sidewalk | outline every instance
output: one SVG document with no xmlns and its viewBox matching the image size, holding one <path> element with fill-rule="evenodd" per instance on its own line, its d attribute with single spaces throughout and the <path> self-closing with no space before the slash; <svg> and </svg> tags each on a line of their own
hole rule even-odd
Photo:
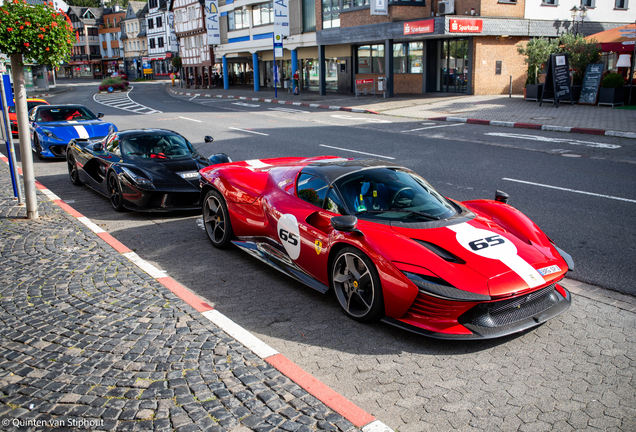
<svg viewBox="0 0 636 432">
<path fill-rule="evenodd" d="M 66 430 L 203 431 L 221 432 L 278 431 L 309 432 L 319 430 L 381 432 L 390 429 L 300 369 L 284 357 L 226 318 L 178 283 L 145 261 L 37 183 L 40 218 L 34 221 L 25 220 L 26 210 L 13 200 L 8 168 L 4 157 L 0 169 L 0 336 L 0 431 Z"/>
<path fill-rule="evenodd" d="M 378 97 L 348 95 L 329 93 L 323 96 L 313 92 L 303 92 L 299 95 L 294 95 L 286 89 L 279 90 L 276 96 L 273 89 L 266 89 L 256 92 L 250 86 L 233 86 L 228 91 L 221 87 L 210 89 L 193 89 L 179 88 L 178 84 L 174 87 L 168 85 L 168 92 L 179 94 L 206 97 L 244 98 L 248 100 L 269 101 L 305 106 L 318 105 L 322 108 L 358 112 L 364 112 L 420 119 L 430 119 L 465 122 L 497 126 L 530 128 L 636 138 L 636 109 L 622 109 L 605 106 L 575 105 L 560 103 L 557 109 L 552 103 L 544 102 L 540 107 L 538 102 L 527 102 L 520 96 L 497 95 L 477 96 L 458 94 L 432 93 L 424 95 L 398 95 L 394 98 L 384 99 L 380 93 Z"/>
</svg>

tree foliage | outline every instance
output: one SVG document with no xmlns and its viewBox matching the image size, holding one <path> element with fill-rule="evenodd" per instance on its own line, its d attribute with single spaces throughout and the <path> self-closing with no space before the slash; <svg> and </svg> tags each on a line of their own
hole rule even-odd
<svg viewBox="0 0 636 432">
<path fill-rule="evenodd" d="M 100 3 L 99 0 L 70 0 L 66 2 L 69 6 L 86 7 L 92 7 L 96 8 L 100 7 Z"/>
<path fill-rule="evenodd" d="M 547 62 L 549 55 L 557 52 L 559 47 L 558 40 L 541 37 L 531 39 L 525 46 L 522 44 L 517 45 L 517 51 L 522 55 L 526 56 L 525 62 L 528 64 L 528 75 L 526 84 L 537 84 L 538 80 L 538 75 L 541 69 L 541 65 Z"/>
<path fill-rule="evenodd" d="M 32 59 L 41 64 L 49 64 L 56 65 L 70 57 L 70 53 L 77 36 L 74 32 L 72 24 L 68 16 L 60 10 L 55 10 L 51 2 L 33 6 L 27 4 L 25 0 L 9 0 L 0 9 L 0 51 L 8 55 L 17 54 L 22 54 L 24 59 Z"/>
<path fill-rule="evenodd" d="M 182 66 L 182 61 L 181 57 L 177 56 L 175 58 L 174 56 L 171 62 L 173 67 L 180 69 Z"/>
</svg>

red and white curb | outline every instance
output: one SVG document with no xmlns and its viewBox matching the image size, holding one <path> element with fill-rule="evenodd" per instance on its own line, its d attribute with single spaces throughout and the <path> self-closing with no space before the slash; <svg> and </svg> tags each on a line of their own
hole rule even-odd
<svg viewBox="0 0 636 432">
<path fill-rule="evenodd" d="M 544 125 L 530 123 L 512 122 L 487 120 L 473 119 L 454 117 L 434 117 L 427 120 L 438 121 L 445 121 L 484 125 L 496 126 L 514 128 L 518 128 L 533 129 L 547 131 L 553 131 L 575 133 L 599 135 L 636 139 L 636 133 L 630 132 L 610 131 L 602 129 L 585 128 Z"/>
<path fill-rule="evenodd" d="M 256 98 L 243 96 L 221 95 L 214 95 L 197 93 L 181 92 L 174 90 L 168 87 L 169 92 L 176 95 L 204 97 L 209 98 L 215 98 L 232 99 L 268 103 L 299 106 L 314 108 L 361 113 L 376 114 L 380 114 L 375 111 L 354 108 L 315 104 L 287 101 L 275 99 Z"/>
<path fill-rule="evenodd" d="M 271 365 L 330 408 L 342 416 L 364 432 L 393 432 L 393 430 L 317 379 L 277 351 L 212 307 L 203 299 L 170 277 L 166 272 L 159 269 L 143 259 L 90 220 L 67 204 L 42 184 L 36 180 L 35 185 L 45 196 L 92 231 L 99 237 L 121 254 L 180 298 L 214 324 L 253 352 L 257 356 Z M 8 164 L 8 158 L 0 152 L 0 159 Z M 21 176 L 23 171 L 18 166 L 18 171 Z"/>
</svg>

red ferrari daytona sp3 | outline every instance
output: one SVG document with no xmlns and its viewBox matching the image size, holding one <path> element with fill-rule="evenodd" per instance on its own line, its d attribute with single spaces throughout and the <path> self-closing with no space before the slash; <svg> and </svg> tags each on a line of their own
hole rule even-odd
<svg viewBox="0 0 636 432">
<path fill-rule="evenodd" d="M 203 216 L 207 234 L 215 248 L 225 248 L 233 244 L 295 279 L 323 293 L 331 288 L 346 314 L 359 321 L 382 320 L 390 324 L 431 337 L 446 339 L 479 339 L 499 337 L 536 326 L 566 310 L 571 302 L 570 293 L 557 283 L 574 267 L 571 257 L 559 248 L 526 216 L 506 203 L 507 195 L 499 191 L 495 200 L 476 200 L 459 202 L 443 197 L 424 179 L 409 169 L 382 161 L 325 156 L 312 158 L 285 158 L 253 160 L 211 166 L 201 170 Z"/>
</svg>

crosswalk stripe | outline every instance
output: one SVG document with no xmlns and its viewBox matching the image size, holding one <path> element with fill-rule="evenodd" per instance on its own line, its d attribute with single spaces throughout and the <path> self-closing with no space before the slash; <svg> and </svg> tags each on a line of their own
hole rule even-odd
<svg viewBox="0 0 636 432">
<path fill-rule="evenodd" d="M 100 93 L 95 94 L 93 98 L 97 103 L 114 108 L 145 115 L 158 113 L 162 113 L 162 111 L 156 110 L 138 103 L 132 100 L 129 95 L 134 88 L 133 86 L 128 92 L 116 94 Z"/>
</svg>

